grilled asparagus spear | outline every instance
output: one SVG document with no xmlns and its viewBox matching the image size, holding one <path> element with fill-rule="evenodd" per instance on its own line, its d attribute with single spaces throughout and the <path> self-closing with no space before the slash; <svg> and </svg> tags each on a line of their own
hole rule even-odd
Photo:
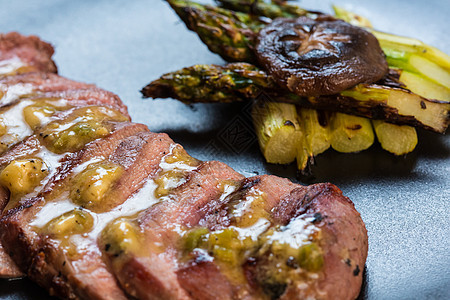
<svg viewBox="0 0 450 300">
<path fill-rule="evenodd" d="M 272 99 L 277 101 L 300 105 L 315 109 L 332 110 L 374 119 L 380 119 L 403 125 L 410 125 L 441 133 L 445 132 L 449 124 L 450 103 L 424 98 L 404 89 L 380 84 L 361 84 L 351 89 L 342 92 L 338 95 L 314 97 L 302 97 L 280 89 L 275 85 L 273 79 L 263 71 L 248 64 L 233 64 L 223 67 L 204 65 L 200 67 L 196 66 L 167 74 L 160 79 L 153 82 L 143 89 L 144 96 L 154 98 L 172 97 L 186 103 L 203 102 L 213 102 L 248 101 L 258 95 L 262 91 Z M 184 86 L 183 82 L 193 82 L 192 86 L 199 91 L 192 94 L 186 93 L 190 89 Z M 221 76 L 225 76 L 227 84 L 223 84 Z M 207 82 L 207 88 L 203 89 L 203 82 Z M 234 82 L 232 78 L 245 79 Z M 210 98 L 212 90 L 215 97 Z"/>
<path fill-rule="evenodd" d="M 218 54 L 228 61 L 238 61 L 257 62 L 253 52 L 252 48 L 254 35 L 265 23 L 245 13 L 237 12 L 212 6 L 200 4 L 185 0 L 166 0 L 190 30 L 196 32 L 200 38 L 208 47 L 210 51 Z"/>
<path fill-rule="evenodd" d="M 143 97 L 158 98 L 172 98 L 177 99 L 187 104 L 199 102 L 229 102 L 244 101 L 255 98 L 265 88 L 271 89 L 276 87 L 273 81 L 265 72 L 250 64 L 246 63 L 231 63 L 225 66 L 211 65 L 196 65 L 174 72 L 165 74 L 142 89 Z"/>
</svg>

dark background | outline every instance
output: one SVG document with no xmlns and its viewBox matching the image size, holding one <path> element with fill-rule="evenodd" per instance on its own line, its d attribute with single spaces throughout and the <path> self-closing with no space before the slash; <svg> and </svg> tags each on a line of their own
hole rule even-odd
<svg viewBox="0 0 450 300">
<path fill-rule="evenodd" d="M 56 0 L 34 1 L 0 0 L 0 32 L 18 31 L 24 34 L 35 34 L 52 43 L 56 50 L 55 59 L 61 75 L 80 81 L 92 83 L 118 94 L 128 106 L 134 121 L 146 123 L 152 131 L 166 132 L 177 142 L 181 143 L 191 155 L 204 160 L 221 160 L 247 176 L 269 173 L 297 180 L 295 166 L 277 166 L 264 163 L 253 134 L 247 106 L 243 104 L 187 106 L 173 100 L 143 101 L 138 90 L 163 73 L 199 63 L 223 63 L 220 57 L 210 53 L 193 32 L 189 32 L 164 2 L 159 0 L 125 1 L 112 0 L 92 1 L 68 1 Z M 448 135 L 440 135 L 419 131 L 419 143 L 415 151 L 405 157 L 395 157 L 384 151 L 377 145 L 359 154 L 341 154 L 330 150 L 317 158 L 317 165 L 313 170 L 316 177 L 300 183 L 328 181 L 337 185 L 352 199 L 365 222 L 369 233 L 369 255 L 366 266 L 365 282 L 361 299 L 450 299 L 450 179 L 450 140 Z M 450 48 L 449 29 L 450 2 L 441 0 L 421 1 L 378 1 L 336 0 L 332 2 L 369 18 L 377 29 L 418 38 L 448 53 Z M 6 281 L 0 279 L 0 299 L 48 299 L 47 293 L 27 280 Z M 331 2 L 310 0 L 299 3 L 306 8 L 331 12 Z"/>
</svg>

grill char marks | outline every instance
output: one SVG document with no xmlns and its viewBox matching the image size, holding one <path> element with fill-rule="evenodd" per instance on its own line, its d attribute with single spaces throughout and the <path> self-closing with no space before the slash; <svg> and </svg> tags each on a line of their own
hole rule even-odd
<svg viewBox="0 0 450 300">
<path fill-rule="evenodd" d="M 77 106 L 99 105 L 106 106 L 110 107 L 119 111 L 124 115 L 128 116 L 127 108 L 122 102 L 118 96 L 110 92 L 97 88 L 93 88 L 89 89 L 83 89 L 63 91 L 52 92 L 48 92 L 43 94 L 38 97 L 41 98 L 48 98 L 63 99 L 68 101 L 70 105 Z"/>
<path fill-rule="evenodd" d="M 12 32 L 5 34 L 0 34 L 0 61 L 6 61 L 16 57 L 32 70 L 51 73 L 57 73 L 57 68 L 51 57 L 55 51 L 51 45 L 41 40 L 36 36 L 30 36 L 26 37 L 16 32 Z"/>
<path fill-rule="evenodd" d="M 145 213 L 140 219 L 141 224 L 145 227 L 149 225 L 165 228 L 172 226 L 172 224 L 178 224 L 189 227 L 196 226 L 209 210 L 211 205 L 221 197 L 225 191 L 224 190 L 226 184 L 239 184 L 245 177 L 221 162 L 213 161 L 202 162 L 195 171 L 194 170 L 187 175 L 187 181 L 172 192 L 169 199 L 161 204 L 152 208 Z"/>
<path fill-rule="evenodd" d="M 96 140 L 86 146 L 87 147 L 76 153 L 66 155 L 61 161 L 61 163 L 55 174 L 42 189 L 41 194 L 45 194 L 50 193 L 57 188 L 64 186 L 66 179 L 71 176 L 73 171 L 76 167 L 89 161 L 90 160 L 94 161 L 96 158 L 102 160 L 112 155 L 117 148 L 121 145 L 121 143 L 131 136 L 136 134 L 148 132 L 148 128 L 142 124 L 124 122 L 122 123 L 118 123 L 112 133 L 108 136 L 104 138 Z"/>
<path fill-rule="evenodd" d="M 205 217 L 200 220 L 199 224 L 211 230 L 219 230 L 236 224 L 237 220 L 232 218 L 230 214 L 230 205 L 241 203 L 241 205 L 246 202 L 250 203 L 254 200 L 254 196 L 250 194 L 252 190 L 263 194 L 264 200 L 263 205 L 261 208 L 265 213 L 270 214 L 271 209 L 284 197 L 288 195 L 292 189 L 298 186 L 288 180 L 283 178 L 267 175 L 245 178 L 242 182 L 239 188 L 221 202 L 216 202 L 216 206 L 211 206 Z"/>
<path fill-rule="evenodd" d="M 158 134 L 150 132 L 143 132 L 132 136 L 124 140 L 110 157 L 110 161 L 121 165 L 125 168 L 123 176 L 118 181 L 108 195 L 109 201 L 103 204 L 100 210 L 106 212 L 126 201 L 130 196 L 142 188 L 147 178 L 153 178 L 160 168 L 159 165 L 164 155 L 170 151 L 170 147 L 175 143 L 165 134 Z"/>
<path fill-rule="evenodd" d="M 0 250 L 0 276 L 11 276 L 12 265 L 6 252 L 23 272 L 55 296 L 72 299 L 124 299 L 131 297 L 142 299 L 265 299 L 275 295 L 284 299 L 297 299 L 301 293 L 295 284 L 272 286 L 272 295 L 264 294 L 267 289 L 258 277 L 258 270 L 264 270 L 266 261 L 258 257 L 261 247 L 261 237 L 272 229 L 276 230 L 300 218 L 305 218 L 320 230 L 323 237 L 319 240 L 325 263 L 314 282 L 314 292 L 307 295 L 325 299 L 345 299 L 357 296 L 361 282 L 361 274 L 367 253 L 367 233 L 360 217 L 353 205 L 337 188 L 327 183 L 304 187 L 274 176 L 257 176 L 246 179 L 225 164 L 215 161 L 201 162 L 190 157 L 182 147 L 176 144 L 165 134 L 151 133 L 145 125 L 131 123 L 125 118 L 110 117 L 106 134 L 90 139 L 72 152 L 51 152 L 51 147 L 43 137 L 37 136 L 44 128 L 35 129 L 34 133 L 8 149 L 0 158 L 0 170 L 15 159 L 40 157 L 49 165 L 49 174 L 32 193 L 11 197 L 6 189 L 0 189 L 0 206 L 4 207 L 0 222 L 0 239 L 6 251 Z M 8 117 L 8 108 L 32 99 L 65 98 L 71 107 L 54 114 L 56 121 L 63 124 L 78 112 L 91 105 L 114 108 L 127 116 L 126 108 L 117 96 L 91 85 L 74 82 L 54 74 L 37 72 L 27 74 L 2 77 L 0 81 L 0 94 L 12 94 L 19 85 L 28 85 L 29 90 L 12 97 L 3 95 L 1 114 Z M 208 245 L 198 244 L 189 254 L 185 244 L 187 235 L 200 229 L 207 232 L 210 243 L 218 242 L 210 239 L 212 234 L 233 230 L 248 234 L 257 230 L 261 235 L 253 239 L 249 254 L 232 269 L 226 266 Z M 56 71 L 48 61 L 53 51 L 49 45 L 38 41 L 33 37 L 28 38 L 11 34 L 0 36 L 0 60 L 17 56 L 32 67 L 26 70 L 48 72 Z M 106 166 L 118 167 L 120 171 L 106 185 L 106 192 L 98 189 L 90 190 L 93 182 L 105 174 Z M 76 217 L 76 212 L 84 217 L 67 227 L 57 222 L 68 213 Z M 98 200 L 98 206 L 91 206 L 80 200 L 77 195 Z M 92 194 L 80 194 L 85 188 Z M 14 42 L 5 43 L 6 36 Z M 263 220 L 263 227 L 257 226 Z"/>
</svg>

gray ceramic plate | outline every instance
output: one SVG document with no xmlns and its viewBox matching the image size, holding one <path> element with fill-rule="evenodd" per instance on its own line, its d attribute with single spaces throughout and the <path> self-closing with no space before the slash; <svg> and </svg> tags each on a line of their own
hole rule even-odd
<svg viewBox="0 0 450 300">
<path fill-rule="evenodd" d="M 254 139 L 246 105 L 197 105 L 190 108 L 174 100 L 142 101 L 139 91 L 143 86 L 163 73 L 198 63 L 223 63 L 219 57 L 210 53 L 194 34 L 188 31 L 164 2 L 159 0 L 124 1 L 114 0 L 83 1 L 55 0 L 37 1 L 0 0 L 0 32 L 19 31 L 24 34 L 35 34 L 52 43 L 56 49 L 55 59 L 62 75 L 80 81 L 94 83 L 119 95 L 128 106 L 134 121 L 145 123 L 154 131 L 167 132 L 176 141 L 181 143 L 193 156 L 206 160 L 216 159 L 225 162 L 243 174 L 249 175 L 270 173 L 296 180 L 295 166 L 284 167 L 265 164 Z M 450 159 L 450 140 L 448 135 L 438 135 L 420 131 L 418 148 L 406 157 L 395 158 L 376 146 L 360 154 L 341 154 L 330 151 L 318 157 L 313 182 L 328 181 L 336 184 L 352 199 L 367 225 L 370 246 L 361 298 L 371 299 L 450 299 Z M 341 5 L 369 18 L 377 29 L 404 35 L 413 36 L 450 53 L 449 27 L 450 2 L 441 0 L 413 1 L 336 0 L 332 2 Z M 27 280 L 9 281 L 2 280 L 0 284 L 0 299 L 48 299 L 47 293 Z M 305 8 L 330 11 L 331 2 L 309 0 L 301 3 Z"/>
</svg>

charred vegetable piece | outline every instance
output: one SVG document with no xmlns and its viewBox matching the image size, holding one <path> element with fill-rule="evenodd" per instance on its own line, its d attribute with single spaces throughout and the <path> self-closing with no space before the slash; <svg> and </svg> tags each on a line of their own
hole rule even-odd
<svg viewBox="0 0 450 300">
<path fill-rule="evenodd" d="M 300 125 L 303 135 L 297 151 L 297 165 L 299 170 L 306 176 L 309 172 L 309 167 L 313 162 L 315 156 L 327 150 L 330 146 L 330 142 L 331 136 L 329 120 L 329 114 L 323 111 L 319 111 L 311 109 L 297 107 L 298 116 Z"/>
<path fill-rule="evenodd" d="M 254 103 L 252 111 L 252 115 L 255 128 L 261 150 L 267 162 L 272 163 L 285 164 L 293 162 L 297 155 L 297 148 L 302 135 L 299 124 L 297 120 L 297 116 L 296 107 L 291 104 L 270 102 L 262 99 Z"/>
<path fill-rule="evenodd" d="M 370 120 L 360 117 L 347 115 L 339 113 L 334 113 L 331 118 L 331 146 L 337 151 L 345 153 L 359 152 L 368 148 L 374 143 L 374 135 L 372 125 Z"/>
<path fill-rule="evenodd" d="M 112 126 L 110 122 L 115 122 L 126 121 L 129 119 L 119 112 L 106 107 L 91 106 L 93 107 L 86 107 L 75 110 L 70 116 L 64 119 L 55 121 L 50 123 L 40 130 L 38 134 L 48 149 L 55 153 L 61 154 L 67 152 L 74 152 L 79 150 L 86 144 L 94 140 L 105 136 L 109 134 Z"/>
<path fill-rule="evenodd" d="M 260 62 L 281 86 L 301 96 L 314 96 L 335 94 L 360 83 L 370 83 L 380 80 L 388 71 L 388 66 L 383 53 L 376 38 L 365 30 L 329 16 L 315 18 L 301 17 L 295 19 L 286 19 L 280 18 L 275 20 L 259 32 L 255 49 Z"/>
<path fill-rule="evenodd" d="M 285 102 L 316 109 L 339 111 L 343 113 L 356 115 L 369 118 L 385 120 L 394 123 L 419 127 L 441 133 L 445 132 L 450 120 L 449 118 L 450 104 L 443 101 L 438 101 L 421 97 L 403 88 L 395 88 L 382 84 L 360 84 L 353 88 L 343 91 L 338 95 L 314 97 L 303 97 L 276 88 L 273 78 L 255 67 L 254 72 L 245 72 L 250 68 L 249 64 L 244 64 L 245 69 L 238 69 L 242 64 L 232 64 L 231 68 L 223 67 L 225 74 L 230 71 L 234 74 L 245 74 L 247 80 L 245 88 L 248 93 L 238 93 L 236 85 L 212 85 L 216 90 L 215 95 L 219 95 L 220 90 L 223 96 L 215 98 L 213 102 L 220 100 L 226 102 L 233 101 L 249 101 L 264 92 L 264 98 L 268 98 L 275 102 Z M 176 77 L 186 71 L 177 71 L 166 77 L 164 85 L 157 81 L 150 84 L 154 89 L 146 90 L 146 97 L 168 97 L 168 93 L 162 93 L 167 85 L 173 87 L 171 96 L 186 103 L 201 102 L 209 102 L 207 94 L 192 98 L 192 97 L 176 91 L 185 89 L 182 83 L 177 82 Z M 196 80 L 195 67 L 191 67 L 192 75 L 187 75 L 189 79 Z M 202 66 L 202 76 L 207 77 L 207 68 Z M 214 70 L 211 74 L 216 74 L 217 67 L 211 66 Z M 248 91 L 258 91 L 256 95 Z M 235 94 L 235 98 L 228 96 Z"/>
<path fill-rule="evenodd" d="M 107 201 L 106 195 L 116 181 L 119 179 L 123 172 L 123 167 L 119 165 L 107 162 L 102 162 L 100 163 L 94 164 L 87 166 L 85 170 L 84 170 L 74 178 L 74 182 L 71 188 L 70 194 L 72 201 L 78 205 L 91 210 L 96 210 L 104 206 L 104 201 Z"/>
<path fill-rule="evenodd" d="M 361 84 L 353 88 L 342 92 L 337 98 L 332 98 L 320 97 L 317 99 L 312 99 L 317 105 L 326 107 L 333 102 L 335 106 L 338 104 L 348 108 L 344 112 L 375 119 L 383 119 L 397 124 L 417 126 L 440 133 L 444 133 L 449 125 L 449 120 L 450 103 L 441 101 L 427 99 L 403 89 L 386 87 L 375 84 Z M 354 104 L 352 109 L 350 102 Z"/>
<path fill-rule="evenodd" d="M 399 79 L 401 82 L 405 84 L 407 89 L 408 89 L 414 93 L 426 98 L 431 99 L 441 100 L 445 101 L 450 102 L 450 89 L 436 83 L 418 74 L 403 70 Z"/>
<path fill-rule="evenodd" d="M 381 145 L 383 149 L 392 153 L 396 155 L 404 155 L 414 150 L 417 144 L 418 140 L 417 134 L 415 128 L 409 126 L 392 124 L 377 120 L 372 120 L 373 125 L 377 138 Z"/>
<path fill-rule="evenodd" d="M 41 159 L 37 158 L 31 158 L 29 159 L 25 159 L 15 160 L 6 166 L 0 174 L 0 184 L 9 189 L 12 195 L 22 195 L 31 192 L 48 174 L 48 169 L 45 163 Z"/>
<path fill-rule="evenodd" d="M 254 34 L 264 23 L 244 13 L 236 12 L 212 6 L 198 4 L 190 1 L 180 0 L 168 0 L 168 2 L 183 21 L 189 29 L 197 33 L 202 41 L 206 44 L 211 51 L 220 55 L 227 61 L 246 61 L 250 62 L 254 61 L 254 57 L 253 52 L 250 46 L 253 44 Z"/>
<path fill-rule="evenodd" d="M 237 100 L 256 97 L 261 91 L 261 87 L 274 87 L 274 82 L 269 79 L 266 73 L 260 70 L 253 65 L 245 63 L 232 63 L 224 67 L 216 65 L 197 65 L 183 69 L 178 71 L 165 74 L 142 89 L 142 94 L 148 98 L 165 98 L 169 97 L 181 100 L 186 103 L 205 102 L 233 102 Z"/>
<path fill-rule="evenodd" d="M 81 234 L 89 232 L 92 228 L 94 223 L 93 217 L 86 211 L 81 209 L 76 208 L 74 210 L 67 212 L 60 216 L 50 221 L 45 227 L 45 232 L 59 238 L 76 234 Z"/>
</svg>

